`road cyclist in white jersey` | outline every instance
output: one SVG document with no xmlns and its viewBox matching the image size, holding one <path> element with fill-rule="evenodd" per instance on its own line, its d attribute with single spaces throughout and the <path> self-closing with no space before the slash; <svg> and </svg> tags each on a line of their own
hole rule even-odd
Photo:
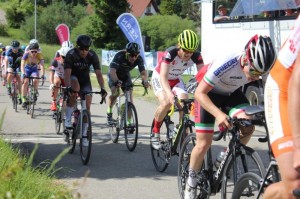
<svg viewBox="0 0 300 199">
<path fill-rule="evenodd" d="M 73 48 L 67 47 L 62 47 L 58 50 L 59 56 L 55 58 L 54 58 L 52 62 L 50 67 L 50 71 L 49 78 L 50 84 L 49 88 L 51 92 L 52 101 L 50 109 L 52 111 L 56 111 L 57 108 L 56 103 L 58 92 L 60 85 L 65 86 L 64 81 L 64 61 L 66 54 Z"/>
<path fill-rule="evenodd" d="M 178 40 L 178 46 L 170 50 L 165 52 L 158 64 L 155 68 L 152 75 L 152 86 L 155 94 L 159 102 L 159 106 L 156 109 L 154 118 L 153 137 L 151 137 L 151 143 L 153 148 L 158 150 L 161 146 L 160 141 L 160 127 L 162 123 L 164 118 L 174 102 L 175 95 L 177 95 L 178 99 L 188 99 L 188 92 L 187 92 L 183 81 L 181 77 L 184 72 L 195 64 L 198 70 L 203 66 L 203 60 L 200 52 L 197 51 L 199 42 L 198 37 L 192 30 L 186 29 L 179 35 Z M 180 113 L 180 118 L 182 117 L 182 113 Z"/>
<path fill-rule="evenodd" d="M 263 74 L 267 73 L 273 65 L 276 58 L 275 51 L 270 38 L 266 36 L 254 35 L 246 45 L 244 51 L 237 54 L 230 54 L 215 60 L 210 64 L 204 67 L 198 72 L 197 76 L 199 83 L 195 93 L 195 112 L 196 144 L 192 151 L 190 159 L 189 176 L 186 184 L 184 196 L 185 199 L 193 199 L 197 197 L 196 189 L 197 183 L 197 174 L 200 170 L 204 157 L 212 143 L 215 121 L 220 130 L 224 129 L 231 128 L 231 124 L 228 121 L 228 116 L 233 117 L 251 119 L 245 113 L 244 107 L 248 106 L 249 102 L 243 93 L 239 88 L 247 83 L 258 79 Z M 247 127 L 240 127 L 241 132 L 241 143 L 247 144 L 255 128 L 253 125 Z M 232 107 L 229 112 L 224 112 L 227 107 Z"/>
</svg>

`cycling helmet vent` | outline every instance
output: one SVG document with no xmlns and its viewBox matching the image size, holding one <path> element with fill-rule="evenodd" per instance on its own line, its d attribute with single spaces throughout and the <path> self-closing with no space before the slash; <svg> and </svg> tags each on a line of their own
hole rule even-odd
<svg viewBox="0 0 300 199">
<path fill-rule="evenodd" d="M 246 56 L 250 63 L 250 67 L 251 67 L 258 72 L 262 74 L 263 74 L 269 71 L 272 67 L 277 57 L 271 40 L 269 36 L 264 36 L 254 35 L 249 41 L 245 47 Z"/>
<path fill-rule="evenodd" d="M 87 35 L 79 35 L 77 38 L 76 42 L 77 46 L 81 47 L 88 48 L 92 45 L 92 41 L 91 37 L 90 37 Z"/>
<path fill-rule="evenodd" d="M 35 44 L 33 43 L 38 44 L 39 44 L 38 40 L 36 39 L 31 39 L 29 43 L 30 44 Z"/>
<path fill-rule="evenodd" d="M 29 45 L 29 50 L 35 49 L 39 49 L 39 45 L 37 43 L 33 43 Z"/>
<path fill-rule="evenodd" d="M 131 54 L 136 54 L 140 53 L 140 47 L 137 43 L 133 42 L 131 42 L 127 44 L 126 47 L 126 52 L 127 52 Z"/>
<path fill-rule="evenodd" d="M 14 48 L 18 48 L 20 46 L 20 42 L 16 40 L 15 40 L 11 42 L 11 46 Z"/>
<path fill-rule="evenodd" d="M 58 51 L 59 53 L 59 54 L 65 57 L 66 55 L 72 48 L 68 47 L 63 47 Z"/>
<path fill-rule="evenodd" d="M 197 37 L 196 33 L 191 30 L 187 29 L 188 30 L 185 30 L 179 35 L 178 40 L 179 46 L 183 49 L 191 51 L 193 51 L 197 50 L 199 43 L 198 37 Z"/>
<path fill-rule="evenodd" d="M 63 47 L 73 48 L 74 46 L 72 42 L 68 41 L 64 41 L 62 44 L 62 48 Z"/>
</svg>

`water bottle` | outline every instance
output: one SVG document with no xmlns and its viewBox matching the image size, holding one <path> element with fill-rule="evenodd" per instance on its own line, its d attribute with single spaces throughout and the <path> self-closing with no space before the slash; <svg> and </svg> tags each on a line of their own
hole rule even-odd
<svg viewBox="0 0 300 199">
<path fill-rule="evenodd" d="M 225 156 L 226 152 L 226 147 L 223 152 L 222 150 L 217 157 L 214 166 L 215 164 L 216 169 L 218 170 L 219 167 L 221 162 L 222 162 Z"/>
<path fill-rule="evenodd" d="M 174 122 L 170 121 L 169 126 L 169 138 L 172 139 L 173 138 L 174 126 Z"/>
</svg>

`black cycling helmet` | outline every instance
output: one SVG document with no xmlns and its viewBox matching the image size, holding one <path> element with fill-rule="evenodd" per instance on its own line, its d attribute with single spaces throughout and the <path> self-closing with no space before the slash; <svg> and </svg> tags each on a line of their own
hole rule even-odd
<svg viewBox="0 0 300 199">
<path fill-rule="evenodd" d="M 140 52 L 140 47 L 137 43 L 133 42 L 131 42 L 127 44 L 126 47 L 126 52 L 130 53 L 131 54 L 139 54 Z"/>
<path fill-rule="evenodd" d="M 29 50 L 35 49 L 39 49 L 39 44 L 37 43 L 33 43 L 29 45 Z"/>
<path fill-rule="evenodd" d="M 20 46 L 20 42 L 16 40 L 14 40 L 11 42 L 11 46 L 14 48 L 16 48 Z"/>
<path fill-rule="evenodd" d="M 90 37 L 87 35 L 79 35 L 77 38 L 76 42 L 77 46 L 81 47 L 88 48 L 92 45 L 92 41 L 91 37 Z"/>
<path fill-rule="evenodd" d="M 246 56 L 247 58 L 250 62 L 250 67 L 256 71 L 261 74 L 263 74 L 269 71 L 272 67 L 277 57 L 271 40 L 270 37 L 266 36 L 254 35 L 249 41 L 245 47 Z"/>
</svg>

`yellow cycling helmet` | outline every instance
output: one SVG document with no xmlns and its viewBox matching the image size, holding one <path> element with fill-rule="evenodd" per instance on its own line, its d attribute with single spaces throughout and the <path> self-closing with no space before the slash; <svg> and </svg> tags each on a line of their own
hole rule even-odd
<svg viewBox="0 0 300 199">
<path fill-rule="evenodd" d="M 179 46 L 183 49 L 191 51 L 193 51 L 197 50 L 199 42 L 198 38 L 195 32 L 191 30 L 187 29 L 186 29 L 179 35 L 178 40 Z"/>
</svg>

